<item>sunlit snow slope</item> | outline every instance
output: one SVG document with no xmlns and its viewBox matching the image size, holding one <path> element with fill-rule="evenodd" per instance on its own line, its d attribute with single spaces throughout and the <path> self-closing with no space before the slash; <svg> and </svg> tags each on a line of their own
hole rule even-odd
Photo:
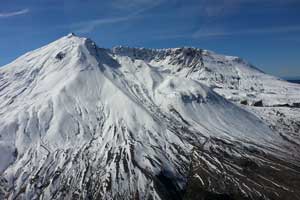
<svg viewBox="0 0 300 200">
<path fill-rule="evenodd" d="M 253 102 L 262 101 L 264 105 L 271 106 L 285 104 L 295 108 L 299 99 L 300 86 L 285 82 L 261 72 L 237 57 L 221 56 L 211 52 L 198 49 L 186 48 L 154 50 L 117 47 L 111 50 L 99 48 L 91 40 L 70 34 L 46 46 L 26 54 L 0 69 L 0 198 L 9 199 L 209 199 L 223 198 L 236 199 L 275 199 L 300 198 L 300 168 L 299 140 L 291 141 L 275 130 L 256 113 L 229 100 Z"/>
</svg>

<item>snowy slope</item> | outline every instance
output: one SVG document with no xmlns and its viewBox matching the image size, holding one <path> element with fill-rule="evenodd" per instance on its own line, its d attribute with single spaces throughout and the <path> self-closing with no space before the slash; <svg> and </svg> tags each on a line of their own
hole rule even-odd
<svg viewBox="0 0 300 200">
<path fill-rule="evenodd" d="M 299 100 L 299 86 L 284 82 L 261 72 L 238 58 L 218 55 L 208 51 L 189 48 L 167 49 L 158 50 L 117 47 L 111 50 L 99 48 L 91 40 L 70 34 L 44 47 L 28 53 L 0 69 L 0 197 L 11 199 L 188 199 L 197 191 L 197 195 L 212 197 L 216 195 L 231 195 L 242 198 L 284 199 L 287 194 L 296 198 L 300 195 L 296 188 L 300 186 L 300 179 L 296 179 L 292 184 L 283 179 L 288 176 L 299 178 L 300 157 L 298 143 L 293 143 L 274 130 L 253 111 L 239 106 L 227 100 L 219 94 L 229 95 L 232 91 L 239 92 L 239 99 L 245 94 L 253 93 L 252 98 L 262 98 L 264 103 L 284 102 L 291 104 Z M 249 86 L 259 84 L 256 89 L 250 91 Z"/>
<path fill-rule="evenodd" d="M 183 77 L 189 77 L 213 87 L 215 91 L 228 99 L 236 101 L 247 100 L 249 104 L 262 99 L 264 105 L 268 106 L 281 105 L 287 104 L 292 106 L 295 103 L 299 103 L 300 93 L 299 85 L 285 81 L 273 76 L 264 73 L 249 63 L 238 57 L 220 55 L 210 51 L 194 48 L 182 47 L 184 48 L 164 49 L 157 50 L 153 49 L 144 49 L 124 47 L 116 47 L 112 50 L 117 54 L 140 60 L 145 60 L 153 66 L 159 67 L 164 69 L 175 75 Z"/>
</svg>

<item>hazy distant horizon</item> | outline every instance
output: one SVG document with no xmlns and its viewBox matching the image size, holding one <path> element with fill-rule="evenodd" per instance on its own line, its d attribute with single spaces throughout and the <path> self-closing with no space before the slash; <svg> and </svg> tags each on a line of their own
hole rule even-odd
<svg viewBox="0 0 300 200">
<path fill-rule="evenodd" d="M 288 77 L 282 77 L 283 79 L 288 80 L 300 80 L 300 76 L 292 76 Z"/>
</svg>

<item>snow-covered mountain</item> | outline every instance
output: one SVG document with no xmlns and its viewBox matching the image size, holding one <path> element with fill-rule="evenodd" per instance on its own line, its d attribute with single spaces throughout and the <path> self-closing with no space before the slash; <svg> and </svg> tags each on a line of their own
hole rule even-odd
<svg viewBox="0 0 300 200">
<path fill-rule="evenodd" d="M 181 199 L 300 199 L 300 152 L 299 119 L 300 86 L 283 81 L 275 77 L 265 74 L 239 58 L 219 55 L 209 51 L 192 48 L 160 49 L 162 50 L 117 47 L 110 50 L 97 47 L 93 41 L 70 34 L 46 46 L 26 54 L 0 69 L 0 198 L 7 199 Z"/>
</svg>

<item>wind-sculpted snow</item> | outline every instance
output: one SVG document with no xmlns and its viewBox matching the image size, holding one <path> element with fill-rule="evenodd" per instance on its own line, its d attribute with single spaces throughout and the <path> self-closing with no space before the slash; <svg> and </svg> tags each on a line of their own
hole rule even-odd
<svg viewBox="0 0 300 200">
<path fill-rule="evenodd" d="M 276 79 L 261 72 L 236 57 L 220 56 L 209 51 L 191 48 L 166 49 L 158 50 L 117 47 L 111 50 L 99 48 L 89 39 L 68 35 L 46 46 L 26 54 L 0 70 L 0 199 L 7 199 L 202 199 L 220 198 L 239 199 L 286 199 L 287 195 L 295 199 L 299 198 L 300 178 L 300 157 L 297 149 L 299 143 L 288 140 L 279 132 L 275 131 L 253 111 L 236 105 L 218 94 L 230 90 L 236 90 L 245 93 L 252 83 L 260 83 L 269 91 L 282 91 L 263 80 L 279 82 L 289 91 L 299 91 L 299 87 Z M 300 99 L 295 95 L 288 103 Z M 231 81 L 237 81 L 232 84 L 235 89 L 230 89 Z"/>
</svg>

